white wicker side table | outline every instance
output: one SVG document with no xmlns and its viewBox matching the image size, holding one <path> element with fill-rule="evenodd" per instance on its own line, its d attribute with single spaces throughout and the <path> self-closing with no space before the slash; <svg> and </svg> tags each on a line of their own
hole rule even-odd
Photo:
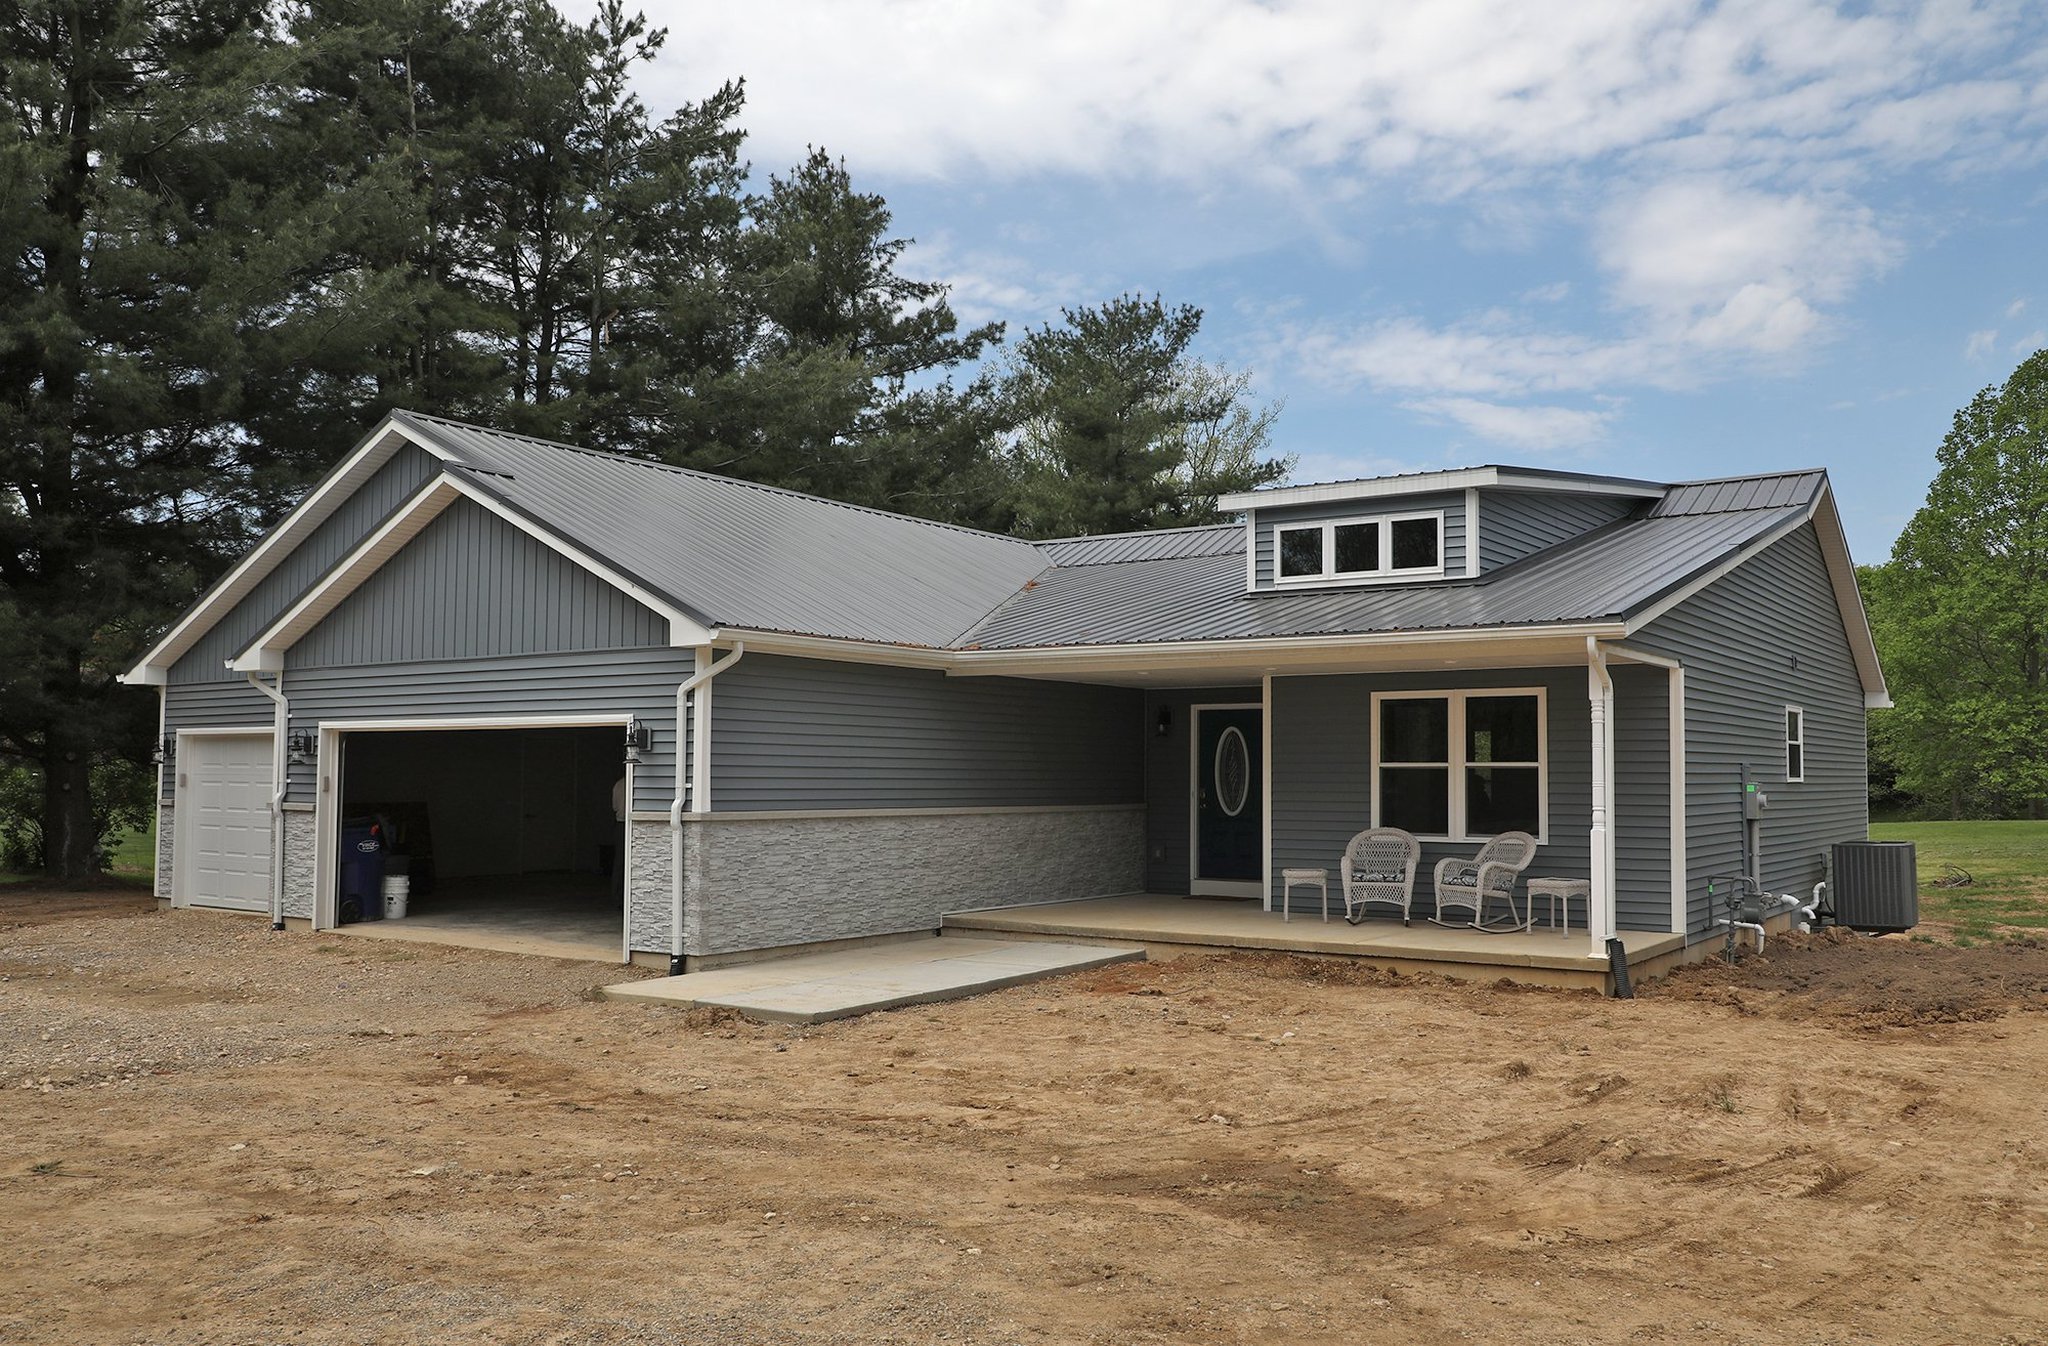
<svg viewBox="0 0 2048 1346">
<path fill-rule="evenodd" d="M 1561 906 L 1563 931 L 1568 937 L 1570 930 L 1570 905 L 1573 898 L 1588 902 L 1590 895 L 1590 881 L 1581 879 L 1539 878 L 1527 880 L 1529 924 L 1533 925 L 1534 902 L 1539 898 L 1547 899 L 1547 915 L 1549 928 L 1558 929 Z"/>
<path fill-rule="evenodd" d="M 1283 883 L 1283 922 L 1291 920 L 1290 891 L 1297 884 L 1304 886 L 1315 885 L 1321 890 L 1323 920 L 1326 924 L 1330 919 L 1329 912 L 1328 869 L 1304 867 L 1300 868 L 1284 868 L 1281 872 Z"/>
</svg>

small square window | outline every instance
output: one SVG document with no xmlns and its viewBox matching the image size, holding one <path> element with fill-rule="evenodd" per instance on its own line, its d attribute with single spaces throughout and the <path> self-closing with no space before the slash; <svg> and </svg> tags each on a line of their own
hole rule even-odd
<svg viewBox="0 0 2048 1346">
<path fill-rule="evenodd" d="M 1319 526 L 1281 529 L 1277 532 L 1279 574 L 1283 577 L 1319 576 L 1324 572 L 1323 555 L 1323 529 Z"/>
<path fill-rule="evenodd" d="M 1333 530 L 1335 537 L 1335 571 L 1339 574 L 1379 571 L 1379 526 L 1377 522 L 1336 525 Z"/>
<path fill-rule="evenodd" d="M 1433 517 L 1417 519 L 1396 519 L 1390 526 L 1391 535 L 1392 567 L 1395 571 L 1437 568 L 1441 564 L 1439 542 L 1439 519 Z"/>
</svg>

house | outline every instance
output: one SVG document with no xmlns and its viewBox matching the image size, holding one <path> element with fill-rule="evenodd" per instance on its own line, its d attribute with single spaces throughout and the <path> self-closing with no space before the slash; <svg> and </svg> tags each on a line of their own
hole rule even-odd
<svg viewBox="0 0 2048 1346">
<path fill-rule="evenodd" d="M 164 746 L 156 892 L 173 905 L 248 909 L 321 929 L 336 925 L 343 825 L 355 816 L 384 818 L 451 905 L 523 919 L 556 906 L 619 952 L 687 965 L 937 928 L 944 913 L 1126 893 L 1238 896 L 1274 908 L 1285 866 L 1335 866 L 1348 838 L 1378 821 L 1426 839 L 1418 914 L 1429 912 L 1428 865 L 1503 829 L 1527 830 L 1542 843 L 1531 873 L 1590 881 L 1570 916 L 1588 957 L 1616 930 L 1718 939 L 1708 881 L 1744 865 L 1744 779 L 1768 794 L 1754 863 L 1769 891 L 1805 893 L 1820 878 L 1827 845 L 1865 836 L 1865 710 L 1887 699 L 1826 474 L 1813 470 L 1683 484 L 1495 466 L 1256 491 L 1221 501 L 1233 523 L 1036 544 L 398 411 L 384 421 L 125 675 L 160 692 Z M 621 776 L 629 808 L 621 827 L 610 802 Z"/>
</svg>

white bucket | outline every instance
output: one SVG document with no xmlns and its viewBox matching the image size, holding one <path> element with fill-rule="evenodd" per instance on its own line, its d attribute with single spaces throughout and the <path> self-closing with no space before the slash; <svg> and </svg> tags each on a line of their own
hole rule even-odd
<svg viewBox="0 0 2048 1346">
<path fill-rule="evenodd" d="M 389 875 L 382 880 L 382 899 L 386 919 L 401 919 L 406 916 L 409 893 L 409 875 Z"/>
</svg>

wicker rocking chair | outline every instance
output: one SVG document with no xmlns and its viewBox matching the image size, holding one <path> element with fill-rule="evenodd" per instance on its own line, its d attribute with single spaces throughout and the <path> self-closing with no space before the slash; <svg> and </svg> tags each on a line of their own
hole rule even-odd
<svg viewBox="0 0 2048 1346">
<path fill-rule="evenodd" d="M 1414 836 L 1400 829 L 1376 828 L 1359 833 L 1347 846 L 1341 861 L 1341 879 L 1347 922 L 1355 925 L 1364 919 L 1366 903 L 1399 905 L 1404 926 L 1410 923 L 1414 879 L 1420 856 L 1420 844 Z"/>
<path fill-rule="evenodd" d="M 1484 929 L 1482 918 L 1487 899 L 1505 900 L 1511 917 L 1515 917 L 1514 891 L 1521 873 L 1532 862 L 1538 846 L 1534 838 L 1525 832 L 1505 832 L 1486 842 L 1471 860 L 1448 858 L 1438 862 L 1434 872 L 1434 889 L 1437 912 L 1432 921 L 1444 925 L 1453 924 L 1442 919 L 1446 906 L 1471 909 L 1471 926 Z"/>
</svg>

